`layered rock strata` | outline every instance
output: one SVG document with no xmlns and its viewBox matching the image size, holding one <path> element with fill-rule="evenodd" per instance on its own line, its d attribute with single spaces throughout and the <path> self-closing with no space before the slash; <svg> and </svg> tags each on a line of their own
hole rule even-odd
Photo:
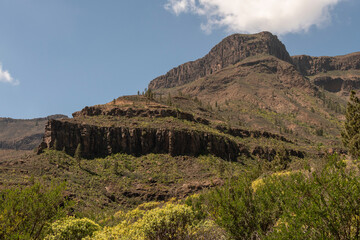
<svg viewBox="0 0 360 240">
<path fill-rule="evenodd" d="M 322 57 L 314 57 L 306 55 L 292 56 L 292 60 L 294 64 L 297 68 L 299 72 L 306 76 L 314 75 L 319 73 L 338 70 L 339 71 L 356 70 L 360 70 L 360 52 L 355 52 L 357 53 L 352 53 L 347 55 L 331 57 L 326 56 Z"/>
<path fill-rule="evenodd" d="M 124 109 L 116 107 L 109 109 L 105 109 L 94 106 L 90 107 L 86 107 L 80 111 L 76 112 L 72 114 L 74 118 L 84 116 L 97 116 L 101 115 L 110 116 L 118 116 L 131 118 L 132 117 L 146 117 L 151 118 L 168 117 L 172 117 L 193 122 L 201 123 L 202 124 L 209 125 L 209 120 L 198 117 L 194 117 L 193 114 L 184 112 L 178 110 L 170 109 L 164 108 L 166 109 L 138 109 L 128 108 Z"/>
<path fill-rule="evenodd" d="M 204 57 L 195 61 L 185 63 L 171 70 L 167 73 L 151 81 L 149 85 L 149 89 L 169 88 L 186 84 L 195 80 L 212 74 L 226 67 L 237 63 L 249 57 L 259 55 L 271 55 L 287 62 L 292 63 L 292 60 L 285 47 L 277 37 L 268 32 L 262 32 L 260 33 L 251 35 L 237 34 L 232 35 L 224 39 L 218 44 Z"/>
<path fill-rule="evenodd" d="M 237 143 L 226 137 L 218 135 L 197 131 L 144 128 L 113 127 L 101 127 L 64 121 L 50 120 L 46 126 L 44 138 L 38 149 L 38 154 L 47 148 L 53 148 L 55 144 L 58 150 L 64 149 L 69 155 L 74 155 L 76 148 L 80 143 L 82 147 L 82 156 L 86 158 L 103 157 L 115 153 L 125 153 L 137 156 L 152 153 L 197 156 L 203 154 L 212 154 L 223 159 L 228 160 L 235 161 L 240 154 L 250 155 L 248 151 L 243 145 Z"/>
</svg>

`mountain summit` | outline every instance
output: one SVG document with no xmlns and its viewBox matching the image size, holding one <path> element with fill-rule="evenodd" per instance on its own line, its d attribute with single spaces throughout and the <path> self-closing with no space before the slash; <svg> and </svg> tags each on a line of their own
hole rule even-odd
<svg viewBox="0 0 360 240">
<path fill-rule="evenodd" d="M 255 34 L 234 34 L 225 38 L 210 51 L 207 55 L 200 59 L 183 64 L 171 70 L 166 74 L 159 77 L 150 82 L 149 89 L 169 88 L 179 86 L 214 73 L 226 67 L 237 63 L 249 57 L 257 55 L 270 55 L 292 64 L 292 60 L 284 45 L 277 37 L 269 32 L 262 32 Z"/>
</svg>

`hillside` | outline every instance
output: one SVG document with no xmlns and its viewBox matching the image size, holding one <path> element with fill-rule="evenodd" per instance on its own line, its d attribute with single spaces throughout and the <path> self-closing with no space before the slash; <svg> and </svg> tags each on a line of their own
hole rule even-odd
<svg viewBox="0 0 360 240">
<path fill-rule="evenodd" d="M 68 118 L 64 115 L 52 115 L 44 118 L 24 119 L 0 118 L 0 149 L 9 149 L 28 150 L 32 150 L 39 145 L 43 136 L 44 131 L 44 127 L 49 119 L 57 119 Z"/>
<path fill-rule="evenodd" d="M 70 213 L 79 216 L 86 216 L 110 226 L 116 211 L 133 209 L 143 203 L 155 201 L 170 201 L 174 198 L 182 200 L 196 193 L 203 194 L 215 187 L 220 187 L 244 177 L 254 180 L 274 173 L 286 177 L 294 173 L 308 175 L 325 167 L 327 154 L 336 152 L 346 154 L 340 134 L 345 116 L 346 104 L 350 90 L 359 88 L 360 53 L 334 57 L 290 56 L 285 47 L 277 37 L 266 31 L 253 35 L 235 34 L 228 37 L 218 44 L 205 56 L 198 60 L 186 63 L 151 81 L 143 94 L 119 97 L 108 103 L 85 107 L 74 113 L 70 119 L 59 116 L 30 120 L 0 119 L 0 145 L 4 148 L 29 149 L 37 144 L 37 153 L 29 151 L 0 150 L 0 190 L 15 186 L 27 186 L 38 180 L 47 186 L 54 181 L 66 181 L 67 189 L 63 195 L 76 203 Z"/>
</svg>

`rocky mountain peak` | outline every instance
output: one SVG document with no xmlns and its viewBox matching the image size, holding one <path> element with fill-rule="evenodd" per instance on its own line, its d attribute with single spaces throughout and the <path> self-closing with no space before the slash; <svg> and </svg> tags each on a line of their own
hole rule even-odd
<svg viewBox="0 0 360 240">
<path fill-rule="evenodd" d="M 292 63 L 292 60 L 285 47 L 277 37 L 269 32 L 261 32 L 256 34 L 234 34 L 227 37 L 214 47 L 211 50 L 206 56 L 197 60 L 183 64 L 171 70 L 166 74 L 159 77 L 150 82 L 149 89 L 169 88 L 186 84 L 202 77 L 204 77 L 220 70 L 226 67 L 237 63 L 248 57 L 259 55 L 271 55 L 287 62 Z"/>
</svg>

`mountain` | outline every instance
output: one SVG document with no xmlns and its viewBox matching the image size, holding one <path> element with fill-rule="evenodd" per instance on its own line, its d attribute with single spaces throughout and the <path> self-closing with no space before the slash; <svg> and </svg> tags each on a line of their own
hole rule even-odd
<svg viewBox="0 0 360 240">
<path fill-rule="evenodd" d="M 0 149 L 9 149 L 28 150 L 32 150 L 40 144 L 42 137 L 44 133 L 44 128 L 46 124 L 49 119 L 58 119 L 67 118 L 67 116 L 58 114 L 60 115 L 52 115 L 44 118 L 24 119 L 0 118 Z"/>
<path fill-rule="evenodd" d="M 118 209 L 123 206 L 132 207 L 147 201 L 164 201 L 173 197 L 182 198 L 199 191 L 223 184 L 229 176 L 239 176 L 251 168 L 260 170 L 281 163 L 279 169 L 301 170 L 308 162 L 313 167 L 317 166 L 319 158 L 327 152 L 345 152 L 342 146 L 340 134 L 349 90 L 358 88 L 359 53 L 333 57 L 290 56 L 285 47 L 277 37 L 268 32 L 249 35 L 237 34 L 229 36 L 218 44 L 205 56 L 198 60 L 182 64 L 150 82 L 147 91 L 141 95 L 119 97 L 108 103 L 86 107 L 74 113 L 72 118 L 46 120 L 45 133 L 37 151 L 38 155 L 32 154 L 21 157 L 0 159 L 0 188 L 18 184 L 31 176 L 44 179 L 57 179 L 66 180 L 69 187 L 69 195 L 78 202 L 77 210 L 95 214 L 101 209 Z M 30 126 L 35 127 L 35 122 L 31 122 Z M 10 138 L 9 128 L 6 136 Z"/>
<path fill-rule="evenodd" d="M 137 96 L 121 97 L 107 104 L 88 107 L 74 114 L 72 119 L 49 121 L 43 142 L 39 148 L 40 152 L 55 145 L 58 150 L 64 149 L 73 156 L 77 147 L 81 143 L 85 157 L 101 157 L 120 152 L 137 155 L 152 153 L 169 153 L 173 155 L 199 155 L 203 153 L 210 153 L 225 159 L 235 160 L 240 153 L 251 153 L 259 146 L 250 140 L 245 144 L 240 139 L 234 139 L 230 132 L 257 131 L 283 137 L 296 144 L 291 149 L 315 151 L 315 146 L 320 144 L 328 148 L 337 148 L 341 145 L 340 134 L 347 96 L 350 90 L 357 88 L 357 73 L 360 61 L 360 54 L 356 53 L 343 56 L 331 57 L 290 56 L 285 47 L 277 37 L 268 32 L 263 32 L 256 34 L 234 34 L 221 41 L 205 56 L 195 61 L 182 64 L 150 82 L 146 96 Z M 341 81 L 340 91 L 334 90 Z M 193 125 L 184 124 L 184 119 Z M 227 126 L 227 132 L 223 126 Z"/>
<path fill-rule="evenodd" d="M 231 35 L 218 44 L 204 57 L 195 61 L 183 64 L 171 70 L 166 74 L 157 78 L 150 82 L 149 89 L 170 88 L 188 83 L 200 78 L 207 76 L 228 66 L 233 65 L 251 56 L 264 55 L 271 55 L 281 60 L 291 63 L 293 63 L 284 45 L 279 41 L 277 37 L 268 32 L 260 32 L 262 33 L 252 35 L 238 34 Z"/>
</svg>

